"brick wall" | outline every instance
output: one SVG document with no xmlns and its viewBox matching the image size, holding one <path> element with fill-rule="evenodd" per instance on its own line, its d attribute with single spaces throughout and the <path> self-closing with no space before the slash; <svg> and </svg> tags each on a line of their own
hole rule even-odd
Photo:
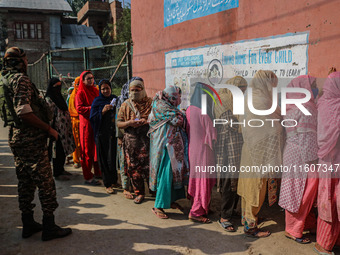
<svg viewBox="0 0 340 255">
<path fill-rule="evenodd" d="M 110 8 L 110 4 L 106 2 L 90 2 L 88 1 L 78 13 L 77 16 L 78 20 L 78 24 L 89 26 L 92 26 L 96 34 L 100 36 L 102 39 L 102 36 L 103 30 L 109 21 Z"/>
<path fill-rule="evenodd" d="M 49 16 L 46 14 L 42 14 L 36 13 L 34 16 L 30 13 L 8 12 L 7 16 L 8 38 L 8 47 L 16 46 L 25 50 L 26 51 L 29 63 L 32 63 L 39 59 L 43 53 L 48 51 L 50 47 L 50 31 Z M 15 39 L 15 22 L 36 23 L 42 23 L 42 39 Z"/>
<path fill-rule="evenodd" d="M 133 54 L 133 75 L 143 77 L 150 97 L 158 90 L 165 88 L 165 53 L 176 50 L 201 47 L 209 45 L 224 44 L 253 39 L 298 32 L 309 32 L 308 59 L 308 74 L 318 77 L 326 77 L 331 66 L 335 66 L 340 70 L 339 55 L 340 46 L 339 41 L 340 36 L 339 31 L 340 24 L 338 0 L 323 1 L 319 0 L 314 1 L 304 0 L 299 1 L 293 0 L 282 1 L 278 0 L 263 0 L 259 1 L 247 0 L 240 0 L 238 8 L 225 11 L 199 18 L 190 20 L 164 28 L 164 1 L 152 1 L 152 5 L 149 0 L 131 0 L 131 14 L 132 38 L 134 43 Z"/>
</svg>

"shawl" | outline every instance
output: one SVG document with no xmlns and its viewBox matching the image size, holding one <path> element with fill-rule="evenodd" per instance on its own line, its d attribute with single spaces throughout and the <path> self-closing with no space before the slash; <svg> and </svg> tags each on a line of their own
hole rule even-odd
<svg viewBox="0 0 340 255">
<path fill-rule="evenodd" d="M 125 83 L 122 87 L 121 91 L 121 95 L 119 96 L 118 97 L 116 101 L 116 105 L 117 109 L 119 109 L 124 101 L 128 99 L 129 97 L 129 81 Z"/>
<path fill-rule="evenodd" d="M 111 94 L 109 97 L 104 97 L 104 96 L 101 92 L 101 87 L 103 84 L 107 84 L 111 87 L 111 83 L 107 80 L 101 80 L 99 84 L 99 96 L 94 99 L 92 105 L 91 104 L 90 118 L 90 122 L 94 132 L 94 137 L 98 137 L 97 136 L 99 132 L 102 120 L 102 111 L 105 105 L 109 105 L 113 98 L 116 98 L 116 96 Z M 108 114 L 109 112 L 105 113 Z"/>
<path fill-rule="evenodd" d="M 324 159 L 328 156 L 330 160 L 335 157 L 333 148 L 334 149 L 339 138 L 340 132 L 340 72 L 332 72 L 328 77 L 323 87 L 323 93 L 322 97 L 318 100 L 318 142 L 319 148 L 318 155 L 320 159 Z"/>
<path fill-rule="evenodd" d="M 91 105 L 93 101 L 99 94 L 98 89 L 95 85 L 91 86 L 86 86 L 84 83 L 83 79 L 85 74 L 92 73 L 89 71 L 84 71 L 80 76 L 80 81 L 77 93 L 77 97 L 78 96 L 81 94 L 83 94 L 86 101 L 85 100 L 86 105 Z"/>
<path fill-rule="evenodd" d="M 61 93 L 61 86 L 58 86 L 54 87 L 53 85 L 61 81 L 57 78 L 51 78 L 49 82 L 45 96 L 51 98 L 51 99 L 56 105 L 59 109 L 63 111 L 67 111 L 68 109 L 68 107 Z"/>
<path fill-rule="evenodd" d="M 287 115 L 284 119 L 293 119 L 297 121 L 297 125 L 293 127 L 287 127 L 286 129 L 288 137 L 296 135 L 297 133 L 306 132 L 312 132 L 317 133 L 317 123 L 313 121 L 313 116 L 317 116 L 317 108 L 313 98 L 311 98 L 308 102 L 304 103 L 304 105 L 308 111 L 313 115 L 309 116 L 304 115 L 298 107 L 294 104 L 287 104 Z M 288 88 L 303 88 L 308 90 L 312 96 L 312 91 L 311 86 L 316 79 L 317 78 L 307 75 L 302 75 L 296 78 L 295 78 L 289 83 Z M 299 99 L 305 97 L 305 95 L 300 93 L 287 93 L 287 99 Z"/>
<path fill-rule="evenodd" d="M 152 111 L 149 117 L 150 129 L 148 133 L 151 137 L 150 164 L 150 186 L 151 190 L 156 190 L 157 184 L 157 174 L 163 155 L 164 149 L 166 148 L 170 158 L 173 177 L 173 187 L 176 189 L 182 188 L 189 172 L 188 153 L 188 147 L 187 138 L 185 132 L 185 126 L 186 120 L 185 116 L 177 107 L 181 101 L 181 91 L 179 87 L 174 86 L 170 86 L 163 90 L 164 91 L 157 92 L 152 104 Z"/>
<path fill-rule="evenodd" d="M 67 91 L 68 95 L 66 101 L 67 105 L 69 105 L 69 100 L 74 89 L 73 85 L 72 87 L 69 87 Z"/>
<path fill-rule="evenodd" d="M 69 103 L 69 108 L 70 116 L 73 117 L 77 117 L 79 116 L 75 106 L 75 100 L 76 96 L 79 86 L 80 77 L 77 77 L 74 82 L 74 89 L 71 94 L 70 96 Z"/>
<path fill-rule="evenodd" d="M 222 105 L 218 104 L 215 104 L 214 111 L 215 117 L 216 119 L 220 119 L 221 115 L 229 110 L 233 113 L 233 98 L 232 94 L 229 89 L 225 88 L 223 88 L 218 91 L 218 93 L 222 101 Z M 247 82 L 243 77 L 239 76 L 235 76 L 234 78 L 230 79 L 225 83 L 228 84 L 234 85 L 238 87 L 246 87 L 248 86 Z M 240 124 L 238 131 L 239 129 L 239 133 L 241 133 L 241 126 Z M 234 115 L 238 120 L 240 116 L 235 115 Z"/>
<path fill-rule="evenodd" d="M 151 111 L 152 98 L 147 97 L 147 96 L 143 82 L 138 84 L 138 86 L 142 88 L 141 93 L 144 94 L 144 98 L 138 101 L 133 100 L 130 98 L 126 100 L 125 101 L 121 106 L 117 117 L 117 121 L 127 121 L 137 119 L 135 118 L 141 119 L 143 118 L 147 120 Z M 129 87 L 129 96 L 130 94 L 130 89 L 135 86 L 133 83 L 135 80 L 144 81 L 140 78 L 138 79 L 130 80 Z"/>
<path fill-rule="evenodd" d="M 206 87 L 207 88 L 203 88 L 204 84 L 200 82 L 197 82 L 193 84 L 192 87 L 194 87 L 194 91 L 190 99 L 190 105 L 198 107 L 200 109 L 202 108 L 201 101 L 202 95 L 206 95 L 207 101 L 207 114 L 210 118 L 212 120 L 214 119 L 213 114 L 213 100 L 210 95 L 206 92 L 207 90 L 210 94 L 212 93 L 211 90 Z"/>
</svg>

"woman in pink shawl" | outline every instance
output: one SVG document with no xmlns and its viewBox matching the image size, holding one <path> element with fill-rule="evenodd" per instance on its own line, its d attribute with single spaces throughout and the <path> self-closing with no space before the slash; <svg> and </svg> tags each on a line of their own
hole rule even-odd
<svg viewBox="0 0 340 255">
<path fill-rule="evenodd" d="M 340 230 L 340 184 L 339 180 L 340 148 L 340 72 L 334 72 L 329 75 L 323 87 L 323 94 L 318 103 L 318 142 L 319 148 L 318 155 L 320 160 L 321 168 L 319 172 L 318 202 L 317 241 L 314 250 L 320 254 L 334 254 L 332 250 L 339 236 Z"/>
<path fill-rule="evenodd" d="M 207 172 L 208 166 L 215 166 L 215 157 L 213 151 L 213 144 L 216 140 L 217 134 L 212 122 L 213 117 L 211 97 L 204 92 L 202 83 L 196 83 L 194 86 L 195 90 L 191 98 L 191 103 L 186 112 L 188 121 L 187 130 L 189 137 L 189 157 L 190 173 L 188 191 L 188 198 L 190 198 L 192 203 L 192 207 L 189 214 L 189 218 L 191 221 L 203 223 L 211 223 L 211 221 L 207 218 L 211 196 L 212 189 L 216 182 L 216 176 Z M 205 94 L 207 98 L 207 115 L 202 115 L 201 110 L 201 98 L 202 94 Z"/>
<path fill-rule="evenodd" d="M 312 96 L 309 102 L 302 104 L 312 115 L 306 115 L 298 108 L 293 104 L 287 105 L 287 113 L 284 117 L 285 120 L 293 119 L 298 124 L 294 127 L 287 127 L 286 132 L 287 136 L 286 140 L 286 144 L 283 155 L 283 165 L 289 167 L 296 167 L 297 173 L 293 169 L 289 172 L 283 172 L 282 177 L 279 205 L 285 209 L 286 224 L 285 233 L 286 237 L 294 240 L 299 243 L 304 244 L 312 242 L 307 238 L 302 236 L 305 228 L 316 230 L 316 218 L 314 214 L 311 210 L 317 195 L 318 179 L 311 172 L 305 171 L 300 172 L 299 169 L 305 169 L 305 164 L 316 164 L 318 159 L 317 130 L 317 109 Z M 308 90 L 313 95 L 312 90 L 312 85 L 316 82 L 316 78 L 306 75 L 302 75 L 292 80 L 287 88 L 302 88 Z M 287 93 L 287 99 L 299 99 L 306 96 L 301 93 Z M 288 126 L 294 126 L 294 123 L 287 123 Z"/>
</svg>

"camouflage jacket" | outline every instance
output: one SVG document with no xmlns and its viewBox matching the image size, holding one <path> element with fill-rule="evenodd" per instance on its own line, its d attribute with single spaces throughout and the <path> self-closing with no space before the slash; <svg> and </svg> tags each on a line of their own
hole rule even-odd
<svg viewBox="0 0 340 255">
<path fill-rule="evenodd" d="M 9 82 L 12 84 L 14 93 L 13 98 L 13 103 L 15 111 L 18 116 L 32 112 L 39 118 L 45 122 L 48 123 L 51 118 L 53 114 L 50 110 L 44 99 L 39 95 L 39 92 L 33 83 L 32 83 L 27 75 L 22 73 L 17 73 L 9 78 Z M 47 137 L 47 133 L 41 129 L 32 126 L 24 123 L 18 128 L 11 126 L 9 136 L 9 144 L 12 146 L 29 146 L 37 142 L 41 144 L 41 142 L 46 142 Z"/>
</svg>

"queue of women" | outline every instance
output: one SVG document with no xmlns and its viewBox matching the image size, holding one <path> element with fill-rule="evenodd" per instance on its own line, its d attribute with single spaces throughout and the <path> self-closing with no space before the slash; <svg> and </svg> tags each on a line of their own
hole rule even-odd
<svg viewBox="0 0 340 255">
<path fill-rule="evenodd" d="M 149 191 L 156 198 L 152 211 L 158 218 L 165 219 L 169 218 L 164 209 L 184 210 L 177 200 L 187 198 L 191 201 L 189 220 L 201 223 L 212 223 L 208 216 L 212 190 L 215 184 L 221 195 L 221 213 L 218 222 L 227 232 L 236 232 L 232 219 L 237 217 L 236 206 L 241 201 L 241 220 L 245 235 L 257 238 L 268 237 L 271 233 L 258 227 L 260 210 L 265 200 L 272 206 L 276 201 L 285 211 L 285 236 L 301 244 L 311 243 L 310 239 L 302 234 L 307 230 L 316 235 L 315 251 L 320 254 L 332 254 L 332 249 L 337 243 L 340 231 L 340 182 L 335 170 L 340 161 L 340 72 L 332 72 L 324 83 L 322 96 L 318 96 L 315 77 L 307 75 L 299 76 L 291 81 L 288 87 L 308 89 L 313 96 L 304 106 L 312 115 L 305 115 L 293 104 L 287 106 L 287 114 L 282 116 L 279 106 L 272 114 L 265 116 L 254 115 L 245 104 L 245 115 L 233 115 L 233 97 L 229 89 L 221 89 L 219 93 L 222 103 L 214 107 L 211 97 L 207 96 L 207 114 L 201 114 L 202 94 L 208 93 L 201 82 L 194 84 L 189 108 L 180 111 L 181 89 L 175 86 L 169 86 L 156 94 L 153 99 L 147 96 L 143 79 L 135 76 L 125 84 L 119 96 L 113 95 L 109 80 L 100 80 L 98 88 L 94 83 L 94 77 L 91 71 L 84 71 L 75 81 L 68 108 L 60 93 L 61 82 L 52 78 L 46 95 L 56 114 L 53 125 L 59 133 L 60 139 L 52 148 L 54 176 L 66 178 L 71 174 L 64 170 L 65 156 L 72 153 L 76 168 L 80 162 L 86 185 L 102 185 L 98 178 L 102 178 L 107 193 L 115 194 L 119 174 L 125 198 L 133 199 L 136 204 L 143 203 L 147 182 Z M 238 87 L 247 95 L 247 86 L 252 88 L 253 105 L 255 109 L 270 109 L 272 105 L 272 88 L 278 86 L 278 80 L 274 72 L 259 70 L 249 84 L 239 75 L 226 82 Z M 226 176 L 197 171 L 196 166 L 230 165 L 239 169 L 243 166 L 308 166 L 321 164 L 331 170 L 322 175 L 316 171 L 284 172 L 280 180 L 275 176 L 246 172 L 234 173 Z M 255 119 L 263 120 L 264 125 L 260 128 L 243 125 L 213 125 L 213 118 L 237 122 Z M 265 119 L 278 119 L 295 120 L 297 125 L 284 128 L 278 122 L 268 123 Z M 303 98 L 301 93 L 287 93 L 287 99 Z M 314 212 L 317 206 L 317 218 Z"/>
</svg>

